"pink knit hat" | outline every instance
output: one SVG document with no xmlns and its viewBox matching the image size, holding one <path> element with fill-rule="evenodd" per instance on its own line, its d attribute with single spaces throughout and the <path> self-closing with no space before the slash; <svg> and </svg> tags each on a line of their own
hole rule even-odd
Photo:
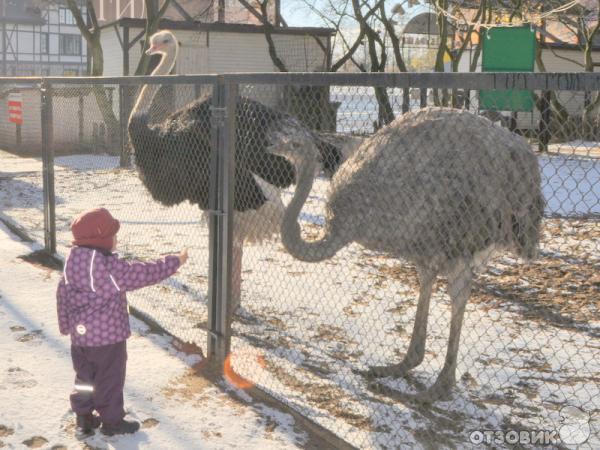
<svg viewBox="0 0 600 450">
<path fill-rule="evenodd" d="M 74 219 L 71 225 L 71 230 L 74 238 L 71 244 L 79 246 L 87 246 L 112 251 L 113 238 L 119 230 L 120 226 L 119 221 L 112 217 L 109 211 L 104 208 L 96 208 L 84 212 Z"/>
</svg>

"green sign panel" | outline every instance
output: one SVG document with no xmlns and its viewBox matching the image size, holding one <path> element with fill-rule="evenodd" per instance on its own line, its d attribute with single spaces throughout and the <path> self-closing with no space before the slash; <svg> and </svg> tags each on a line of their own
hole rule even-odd
<svg viewBox="0 0 600 450">
<path fill-rule="evenodd" d="M 494 27 L 482 33 L 483 45 L 482 72 L 534 72 L 536 47 L 537 43 L 535 31 L 529 26 L 520 27 Z M 485 110 L 508 111 L 532 111 L 535 106 L 532 91 L 516 90 L 505 90 L 503 91 L 480 91 L 480 108 Z"/>
</svg>

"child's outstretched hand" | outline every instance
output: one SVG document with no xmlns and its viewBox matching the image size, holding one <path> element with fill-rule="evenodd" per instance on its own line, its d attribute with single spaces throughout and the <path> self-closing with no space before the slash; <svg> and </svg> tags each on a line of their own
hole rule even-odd
<svg viewBox="0 0 600 450">
<path fill-rule="evenodd" d="M 187 262 L 188 258 L 188 251 L 189 250 L 185 249 L 181 251 L 178 256 L 180 261 L 180 266 L 182 266 Z"/>
</svg>

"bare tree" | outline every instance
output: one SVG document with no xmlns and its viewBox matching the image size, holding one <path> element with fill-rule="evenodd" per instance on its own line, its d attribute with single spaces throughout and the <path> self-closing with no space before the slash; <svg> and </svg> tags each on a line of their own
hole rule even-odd
<svg viewBox="0 0 600 450">
<path fill-rule="evenodd" d="M 387 27 L 383 26 L 382 19 L 386 21 L 388 26 L 393 29 L 392 21 L 387 18 L 384 6 L 384 0 L 329 0 L 325 5 L 321 4 L 317 5 L 308 0 L 303 0 L 304 4 L 323 21 L 325 25 L 330 27 L 336 31 L 332 47 L 329 51 L 333 54 L 336 49 L 342 49 L 341 55 L 338 60 L 330 65 L 329 70 L 333 72 L 337 71 L 349 63 L 353 64 L 355 68 L 362 72 L 385 72 L 388 67 L 388 48 L 387 44 L 388 34 Z M 386 88 L 382 87 L 375 87 L 374 91 L 378 104 L 378 118 L 373 125 L 376 129 L 391 122 L 394 118 L 394 112 Z M 398 51 L 395 56 L 401 70 L 406 72 L 406 67 L 404 63 L 398 45 Z M 356 57 L 357 51 L 362 45 L 365 50 L 365 60 L 360 60 Z"/>
<path fill-rule="evenodd" d="M 332 61 L 328 66 L 328 71 L 335 72 L 351 64 L 359 70 L 366 70 L 366 61 L 358 61 L 355 56 L 357 51 L 366 44 L 365 37 L 365 29 L 359 26 L 359 22 L 353 12 L 353 8 L 350 0 L 329 0 L 317 3 L 313 0 L 300 0 L 305 6 L 322 21 L 325 26 L 330 28 L 335 31 L 331 44 L 331 48 L 323 50 L 330 53 L 327 57 Z M 371 20 L 372 16 L 376 13 L 376 9 L 372 9 L 363 16 L 363 20 Z M 337 52 L 338 59 L 334 61 Z"/>
<path fill-rule="evenodd" d="M 513 9 L 510 20 L 514 17 L 524 20 L 527 14 L 536 11 L 544 17 L 537 28 L 540 43 L 537 47 L 536 56 L 536 64 L 539 71 L 543 73 L 547 71 L 543 58 L 543 51 L 550 51 L 556 58 L 565 60 L 580 66 L 584 71 L 593 72 L 595 66 L 592 55 L 593 42 L 598 35 L 600 27 L 600 0 L 581 0 L 578 5 L 565 11 L 547 16 L 548 12 L 564 6 L 570 2 L 564 0 L 511 0 Z M 574 130 L 574 124 L 567 109 L 561 102 L 556 92 L 550 91 L 541 96 L 534 95 L 537 108 L 542 112 L 548 108 L 550 122 L 543 125 L 556 127 L 555 134 L 563 134 L 568 137 Z M 591 93 L 586 93 L 584 113 L 582 117 L 584 133 L 588 135 L 591 131 L 591 115 L 600 103 L 600 95 L 596 95 L 592 98 Z M 543 45 L 550 41 L 576 44 L 582 52 L 582 57 L 579 61 L 556 52 L 552 45 Z M 550 29 L 552 24 L 557 25 L 568 32 L 555 36 Z"/>
<path fill-rule="evenodd" d="M 67 6 L 71 12 L 82 35 L 86 41 L 89 49 L 88 57 L 90 60 L 90 75 L 95 76 L 103 76 L 104 62 L 103 52 L 101 42 L 101 28 L 99 25 L 93 1 L 89 0 L 86 3 L 87 17 L 89 18 L 89 22 L 85 19 L 79 6 L 77 0 L 66 0 Z"/>
<path fill-rule="evenodd" d="M 600 0 L 594 5 L 589 5 L 596 9 L 585 17 L 580 17 L 578 21 L 579 25 L 579 29 L 580 45 L 583 44 L 585 71 L 589 72 L 593 72 L 596 65 L 594 61 L 592 52 L 594 43 L 600 29 Z M 594 131 L 593 121 L 592 117 L 593 113 L 600 104 L 600 93 L 596 92 L 593 96 L 590 92 L 586 92 L 585 99 L 585 109 L 583 119 L 584 132 L 587 138 L 593 137 Z M 590 21 L 590 15 L 593 19 Z"/>
<path fill-rule="evenodd" d="M 95 76 L 102 76 L 104 69 L 104 58 L 101 40 L 101 28 L 99 25 L 93 1 L 89 0 L 86 3 L 87 18 L 89 18 L 89 24 L 85 19 L 79 6 L 75 0 L 66 0 L 66 4 L 72 14 L 81 33 L 88 45 L 88 57 L 90 60 L 90 75 Z M 111 145 L 117 142 L 119 134 L 119 122 L 114 112 L 112 102 L 108 95 L 107 91 L 102 85 L 93 85 L 92 90 L 107 129 L 107 136 L 112 140 Z"/>
<path fill-rule="evenodd" d="M 380 31 L 375 29 L 376 13 L 385 0 L 379 0 L 370 5 L 368 1 L 350 0 L 329 0 L 325 12 L 307 0 L 303 2 L 324 21 L 326 25 L 336 30 L 335 39 L 341 40 L 342 55 L 333 63 L 333 46 L 325 45 L 317 35 L 314 38 L 323 51 L 327 62 L 324 69 L 333 72 L 337 71 L 350 62 L 363 72 L 371 71 L 380 72 L 385 71 L 387 60 L 386 46 Z M 288 103 L 288 108 L 306 124 L 317 129 L 321 126 L 323 111 L 328 116 L 332 114 L 327 87 L 301 86 L 294 89 L 288 89 L 286 96 Z M 291 70 L 278 52 L 273 37 L 276 27 L 269 15 L 270 11 L 269 6 L 271 0 L 256 0 L 260 11 L 253 9 L 256 16 L 262 22 L 269 53 L 274 65 L 281 73 Z M 385 88 L 376 88 L 375 92 L 379 105 L 379 117 L 375 125 L 377 127 L 390 122 L 395 117 Z M 363 44 L 368 48 L 370 65 L 356 60 L 355 54 Z M 343 24 L 349 22 L 360 27 L 356 37 L 349 37 L 343 30 Z M 253 7 L 245 0 L 240 0 L 248 9 Z M 284 23 L 285 19 L 279 18 Z"/>
<path fill-rule="evenodd" d="M 288 69 L 282 59 L 279 57 L 273 38 L 274 25 L 270 22 L 268 11 L 269 0 L 256 0 L 259 4 L 265 37 L 267 41 L 269 54 L 274 64 L 280 72 L 287 72 Z"/>
<path fill-rule="evenodd" d="M 369 72 L 385 72 L 387 65 L 387 48 L 386 43 L 381 31 L 376 29 L 377 24 L 375 16 L 372 20 L 368 16 L 373 10 L 373 14 L 381 10 L 382 6 L 383 0 L 373 2 L 356 0 L 352 0 L 352 4 L 355 16 L 359 24 L 361 32 L 366 37 L 370 63 Z M 388 93 L 386 87 L 375 87 L 374 89 L 376 98 L 378 102 L 378 119 L 373 126 L 377 129 L 392 122 L 395 117 L 393 109 L 391 105 Z M 360 70 L 367 71 L 364 67 Z"/>
<path fill-rule="evenodd" d="M 482 50 L 482 30 L 486 23 L 492 22 L 493 12 L 493 0 L 482 0 L 478 2 L 439 0 L 432 0 L 431 3 L 435 8 L 439 33 L 439 42 L 433 71 L 440 72 L 445 72 L 445 58 L 448 57 L 450 61 L 450 70 L 458 73 L 461 60 L 468 48 L 471 52 L 472 57 L 469 65 L 469 72 L 475 72 Z M 435 104 L 446 106 L 450 104 L 455 107 L 459 106 L 459 97 L 455 91 L 449 97 L 449 92 L 445 90 L 441 90 L 433 90 Z M 449 16 L 458 19 L 453 23 L 449 20 Z M 463 97 L 468 96 L 468 92 Z"/>
<path fill-rule="evenodd" d="M 329 0 L 318 7 L 309 0 L 303 0 L 304 4 L 323 21 L 325 25 L 336 31 L 333 44 L 330 49 L 318 36 L 313 37 L 322 50 L 327 62 L 323 69 L 334 73 L 344 66 L 353 56 L 363 42 L 364 34 L 359 34 L 351 44 L 342 29 L 342 22 L 348 19 L 355 21 L 348 12 L 348 6 L 351 0 L 341 0 L 341 4 L 333 0 Z M 289 68 L 279 54 L 273 38 L 274 33 L 279 24 L 273 20 L 273 0 L 252 0 L 257 7 L 247 0 L 239 0 L 241 4 L 249 10 L 262 23 L 270 57 L 278 71 L 287 72 Z M 337 61 L 333 62 L 332 49 L 336 48 L 336 39 L 340 39 L 344 48 L 343 53 Z M 285 28 L 285 19 L 276 16 Z"/>
<path fill-rule="evenodd" d="M 558 53 L 551 47 L 548 48 L 557 58 L 566 60 L 579 66 L 586 72 L 594 72 L 596 66 L 600 65 L 600 62 L 594 61 L 593 49 L 600 31 L 600 0 L 593 0 L 589 1 L 581 1 L 580 6 L 573 8 L 566 14 L 562 14 L 556 17 L 556 20 L 569 31 L 572 36 L 576 38 L 577 46 L 582 53 L 582 57 L 579 61 L 575 59 L 564 56 Z M 585 107 L 582 119 L 583 123 L 584 133 L 586 136 L 593 137 L 593 112 L 597 109 L 600 104 L 600 93 L 594 93 L 586 92 L 585 97 Z M 549 2 L 552 6 L 556 6 L 556 2 Z"/>
<path fill-rule="evenodd" d="M 394 14 L 403 15 L 404 13 L 403 5 L 407 3 L 412 6 L 414 0 L 405 0 L 396 5 L 392 10 L 392 17 L 388 18 L 385 7 L 385 3 L 381 1 L 379 8 L 379 19 L 382 23 L 391 42 L 396 65 L 400 72 L 407 72 L 407 68 L 401 51 L 400 38 L 397 33 L 395 28 L 396 22 L 392 19 Z"/>
<path fill-rule="evenodd" d="M 66 0 L 66 5 L 71 12 L 80 31 L 88 46 L 88 56 L 90 60 L 90 76 L 102 76 L 104 71 L 104 57 L 101 39 L 102 28 L 99 24 L 93 0 L 87 0 L 85 4 L 85 16 L 77 0 Z M 110 144 L 114 144 L 118 141 L 120 123 L 114 112 L 112 102 L 105 88 L 100 85 L 95 85 L 92 89 L 107 129 L 107 135 L 113 140 Z M 144 50 L 147 48 L 148 39 L 158 28 L 159 22 L 170 4 L 170 0 L 164 0 L 163 4 L 159 9 L 159 0 L 145 0 L 147 15 L 147 21 L 145 31 L 146 41 Z M 149 58 L 144 52 L 136 70 L 136 75 L 147 73 L 149 64 Z"/>
</svg>

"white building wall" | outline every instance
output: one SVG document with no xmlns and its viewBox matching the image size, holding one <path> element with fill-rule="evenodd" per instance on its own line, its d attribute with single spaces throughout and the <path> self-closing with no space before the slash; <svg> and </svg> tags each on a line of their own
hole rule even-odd
<svg viewBox="0 0 600 450">
<path fill-rule="evenodd" d="M 185 31 L 177 34 L 180 43 L 179 54 L 176 66 L 176 72 L 179 74 L 204 74 L 209 73 L 209 33 L 205 32 L 195 32 Z"/>
<path fill-rule="evenodd" d="M 202 74 L 252 72 L 271 72 L 277 70 L 270 57 L 265 36 L 261 33 L 202 32 L 187 30 L 175 30 L 174 33 L 181 44 L 177 66 L 177 74 Z M 326 63 L 325 54 L 313 37 L 301 35 L 273 35 L 278 54 L 284 61 L 291 71 L 311 71 L 324 70 Z M 136 43 L 130 50 L 130 72 L 134 72 L 141 56 L 141 43 Z M 105 30 L 102 37 L 103 41 L 113 39 L 114 31 Z M 130 36 L 135 36 L 142 29 L 130 28 Z M 325 46 L 326 38 L 320 38 Z M 115 60 L 112 64 L 123 64 Z"/>
<path fill-rule="evenodd" d="M 41 19 L 46 22 L 40 25 L 19 24 L 7 23 L 7 30 L 8 37 L 10 41 L 6 55 L 8 76 L 17 75 L 63 75 L 64 70 L 75 71 L 80 75 L 85 73 L 87 57 L 87 47 L 76 25 L 59 24 L 58 6 L 50 3 L 42 12 Z M 64 55 L 60 53 L 59 34 L 68 34 L 77 36 L 81 41 L 81 55 Z M 46 33 L 49 37 L 48 53 L 41 53 L 41 35 Z M 2 45 L 2 33 L 0 33 L 0 49 Z"/>
<path fill-rule="evenodd" d="M 142 47 L 141 40 L 134 45 L 130 48 L 129 53 L 129 74 L 134 75 L 139 62 L 141 58 L 142 51 Z M 142 30 L 140 29 L 131 28 L 129 33 L 131 39 L 139 33 Z"/>
<path fill-rule="evenodd" d="M 212 32 L 209 37 L 209 73 L 270 72 L 276 70 L 268 53 L 266 40 L 263 34 L 253 33 L 222 33 Z"/>
<path fill-rule="evenodd" d="M 290 71 L 297 72 L 308 72 L 325 71 L 327 66 L 327 55 L 319 45 L 313 36 L 305 35 L 283 35 L 274 35 L 273 38 L 279 56 L 284 62 L 286 66 Z M 324 37 L 318 37 L 324 48 L 327 48 L 327 39 Z"/>
<path fill-rule="evenodd" d="M 102 31 L 101 38 L 104 60 L 104 76 L 123 76 L 123 53 L 121 44 L 114 28 L 108 28 L 103 30 Z"/>
<path fill-rule="evenodd" d="M 584 55 L 582 51 L 578 50 L 564 50 L 544 49 L 542 54 L 546 72 L 582 72 L 584 68 L 583 65 Z M 584 92 L 557 91 L 557 95 L 560 101 L 570 114 L 581 115 L 583 110 L 584 100 Z M 597 60 L 598 56 L 600 52 L 595 52 L 597 56 L 593 59 Z M 536 64 L 536 71 L 538 69 Z"/>
<path fill-rule="evenodd" d="M 102 115 L 100 111 L 94 93 L 89 89 L 84 89 L 80 87 L 55 88 L 53 99 L 54 120 L 53 125 L 53 144 L 57 154 L 63 154 L 71 152 L 98 151 L 109 139 Z M 0 148 L 17 150 L 24 154 L 31 154 L 39 156 L 41 151 L 41 100 L 39 88 L 28 88 L 16 89 L 12 91 L 21 93 L 23 100 L 23 123 L 21 127 L 22 141 L 21 146 L 17 149 L 16 140 L 16 126 L 8 121 L 8 111 L 6 107 L 0 108 Z M 115 87 L 107 87 L 106 91 L 109 98 L 113 98 L 113 110 L 118 118 L 118 110 L 117 93 Z M 3 91 L 0 95 L 0 102 L 5 104 L 8 93 Z M 115 151 L 115 147 L 111 147 L 107 150 Z"/>
<path fill-rule="evenodd" d="M 25 53 L 23 60 L 29 61 L 33 61 L 34 45 L 34 35 L 33 30 L 20 30 L 19 32 L 18 47 L 19 53 Z"/>
<path fill-rule="evenodd" d="M 39 89 L 35 88 L 29 88 L 16 91 L 21 93 L 23 101 L 23 123 L 21 127 L 21 131 L 22 141 L 20 149 L 25 152 L 37 156 L 41 155 L 41 99 Z M 17 149 L 16 144 L 16 125 L 8 121 L 8 109 L 5 105 L 8 97 L 8 92 L 3 92 L 0 96 L 0 101 L 2 105 L 0 108 L 0 148 L 9 149 Z"/>
<path fill-rule="evenodd" d="M 174 30 L 174 33 L 181 44 L 176 69 L 176 74 L 206 74 L 252 72 L 272 72 L 278 70 L 274 65 L 269 54 L 265 36 L 261 33 L 201 32 L 190 30 Z M 274 35 L 273 37 L 279 56 L 291 71 L 310 71 L 323 70 L 326 65 L 325 54 L 313 37 L 302 35 Z M 120 75 L 122 70 L 121 51 L 117 46 L 118 42 L 115 31 L 106 29 L 102 35 L 105 57 L 105 75 Z M 279 98 L 282 90 L 271 86 L 242 87 L 242 93 L 274 106 Z M 196 98 L 199 88 L 191 89 L 189 86 L 176 89 L 176 105 L 181 106 Z M 130 74 L 134 73 L 140 59 L 142 46 L 139 41 L 129 51 Z M 130 28 L 130 36 L 136 36 L 142 29 Z M 322 43 L 326 45 L 326 38 L 322 37 Z M 111 49 L 109 60 L 107 47 Z"/>
</svg>

